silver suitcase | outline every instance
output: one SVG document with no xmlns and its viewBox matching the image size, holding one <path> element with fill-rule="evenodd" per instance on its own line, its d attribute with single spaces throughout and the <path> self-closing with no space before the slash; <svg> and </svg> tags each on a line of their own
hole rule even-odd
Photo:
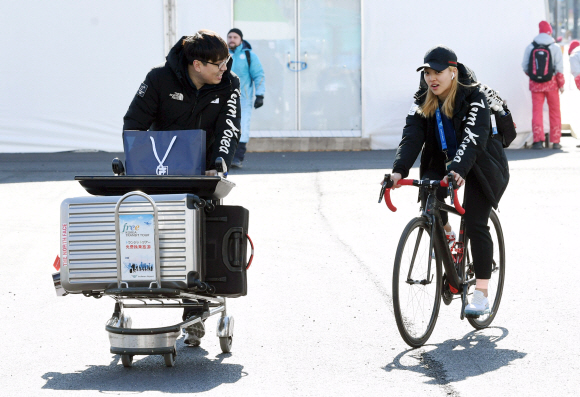
<svg viewBox="0 0 580 397">
<path fill-rule="evenodd" d="M 122 196 L 90 196 L 65 199 L 61 205 L 60 244 L 61 266 L 61 283 L 64 290 L 71 293 L 96 292 L 118 287 L 117 266 L 117 237 L 115 231 L 115 207 Z M 159 264 L 161 287 L 170 288 L 187 289 L 187 278 L 189 272 L 197 272 L 195 278 L 202 279 L 202 209 L 197 209 L 191 194 L 150 195 L 156 205 L 158 212 L 158 227 Z M 135 215 L 153 213 L 153 207 L 144 197 L 132 196 L 125 199 L 120 206 L 119 213 Z"/>
</svg>

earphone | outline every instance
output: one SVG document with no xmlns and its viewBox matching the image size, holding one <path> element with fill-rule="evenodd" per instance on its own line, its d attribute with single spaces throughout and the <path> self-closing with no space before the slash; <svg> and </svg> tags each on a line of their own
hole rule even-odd
<svg viewBox="0 0 580 397">
<path fill-rule="evenodd" d="M 452 73 L 452 75 L 451 79 L 453 80 L 455 76 L 455 73 Z"/>
</svg>

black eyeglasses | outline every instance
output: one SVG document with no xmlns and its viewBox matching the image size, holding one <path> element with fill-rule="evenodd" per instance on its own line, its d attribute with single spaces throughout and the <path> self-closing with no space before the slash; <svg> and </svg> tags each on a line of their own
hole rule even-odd
<svg viewBox="0 0 580 397">
<path fill-rule="evenodd" d="M 223 67 L 227 65 L 227 64 L 231 58 L 231 56 L 229 53 L 228 56 L 225 60 L 220 63 L 219 64 L 207 61 L 200 60 L 198 61 L 208 63 L 213 65 L 218 66 L 218 69 L 222 69 Z"/>
</svg>

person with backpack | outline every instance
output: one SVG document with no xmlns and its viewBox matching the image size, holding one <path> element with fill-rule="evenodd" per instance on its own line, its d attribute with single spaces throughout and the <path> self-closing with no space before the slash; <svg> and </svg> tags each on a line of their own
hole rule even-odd
<svg viewBox="0 0 580 397">
<path fill-rule="evenodd" d="M 558 90 L 564 91 L 565 79 L 563 73 L 563 56 L 560 48 L 552 37 L 552 29 L 548 21 L 540 21 L 539 26 L 539 33 L 525 50 L 522 66 L 525 73 L 530 78 L 529 87 L 532 94 L 533 113 L 532 120 L 533 142 L 532 149 L 542 149 L 544 139 L 543 116 L 543 108 L 544 100 L 547 100 L 549 110 L 550 132 L 550 140 L 553 144 L 553 149 L 561 149 L 560 139 L 561 135 L 561 124 L 560 101 Z"/>
<path fill-rule="evenodd" d="M 263 106 L 264 95 L 265 91 L 265 80 L 263 67 L 257 55 L 251 51 L 252 47 L 246 40 L 243 40 L 243 34 L 240 29 L 234 28 L 228 32 L 227 38 L 229 50 L 233 60 L 232 70 L 240 79 L 242 119 L 241 137 L 232 163 L 232 167 L 237 168 L 241 168 L 244 159 L 247 143 L 250 137 L 250 125 L 252 109 L 252 104 L 255 109 Z M 255 94 L 255 101 L 252 101 Z"/>
<path fill-rule="evenodd" d="M 420 179 L 442 180 L 451 172 L 460 186 L 465 185 L 464 200 L 466 233 L 471 242 L 476 279 L 476 288 L 471 302 L 465 309 L 468 314 L 481 315 L 489 311 L 487 291 L 492 269 L 493 243 L 489 230 L 488 222 L 492 207 L 496 208 L 509 182 L 509 169 L 502 138 L 492 125 L 490 105 L 493 110 L 501 111 L 504 116 L 510 114 L 503 100 L 501 108 L 493 90 L 477 82 L 474 72 L 457 61 L 457 56 L 449 47 L 437 46 L 426 52 L 423 64 L 416 71 L 421 71 L 420 86 L 414 97 L 414 101 L 407 115 L 401 141 L 396 152 L 391 178 L 394 183 L 393 188 L 399 188 L 399 179 L 406 178 L 420 152 Z M 455 242 L 455 235 L 448 221 L 448 213 L 441 212 L 447 239 L 451 247 Z M 441 187 L 436 194 L 441 201 L 445 198 L 446 189 Z"/>
</svg>

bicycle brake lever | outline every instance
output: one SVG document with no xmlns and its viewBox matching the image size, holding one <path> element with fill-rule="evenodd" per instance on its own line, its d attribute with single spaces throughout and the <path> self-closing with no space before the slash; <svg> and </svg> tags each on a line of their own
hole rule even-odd
<svg viewBox="0 0 580 397">
<path fill-rule="evenodd" d="M 383 181 L 379 197 L 378 203 L 381 203 L 386 189 L 386 183 L 384 182 Z"/>
<path fill-rule="evenodd" d="M 391 179 L 390 178 L 390 174 L 385 174 L 385 176 L 382 185 L 379 198 L 378 203 L 381 203 L 385 193 L 386 189 L 392 187 L 393 185 L 393 183 Z"/>
<path fill-rule="evenodd" d="M 452 185 L 449 185 L 448 188 L 448 194 L 450 197 L 451 205 L 454 206 L 454 197 Z"/>
<path fill-rule="evenodd" d="M 455 179 L 454 178 L 452 173 L 449 173 L 447 176 L 448 188 L 448 193 L 451 199 L 451 205 L 454 206 L 454 189 L 456 189 L 457 188 Z"/>
</svg>

